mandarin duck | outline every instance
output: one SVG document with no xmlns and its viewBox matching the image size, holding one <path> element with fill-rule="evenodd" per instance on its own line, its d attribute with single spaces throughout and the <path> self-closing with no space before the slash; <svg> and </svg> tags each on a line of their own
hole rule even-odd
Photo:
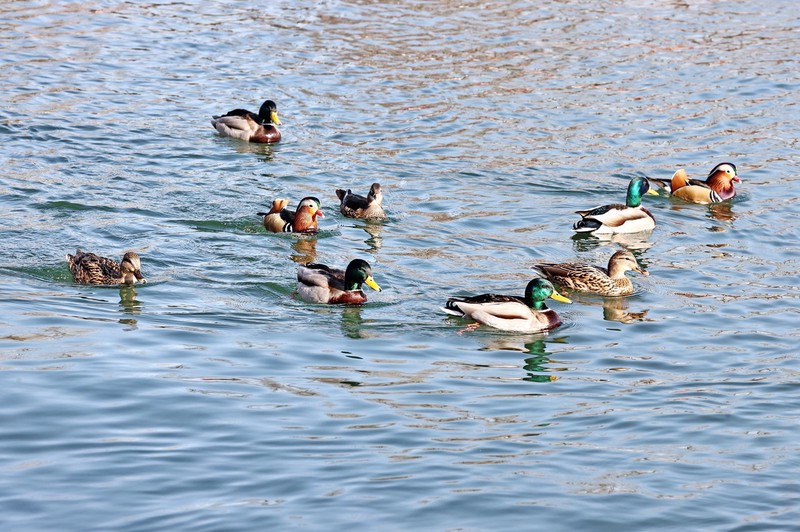
<svg viewBox="0 0 800 532">
<path fill-rule="evenodd" d="M 653 183 L 670 193 L 671 196 L 675 196 L 690 202 L 705 204 L 721 202 L 734 197 L 736 193 L 733 183 L 741 183 L 735 165 L 731 163 L 720 163 L 712 169 L 705 181 L 694 179 L 689 179 L 684 169 L 677 170 L 673 175 L 670 181 L 652 178 L 647 178 Z"/>
<path fill-rule="evenodd" d="M 275 232 L 315 233 L 318 229 L 317 217 L 325 217 L 320 207 L 320 200 L 315 197 L 305 197 L 300 202 L 294 212 L 287 210 L 288 200 L 283 198 L 273 200 L 272 208 L 267 212 L 258 212 L 257 216 L 263 216 L 263 225 L 268 231 Z"/>
</svg>

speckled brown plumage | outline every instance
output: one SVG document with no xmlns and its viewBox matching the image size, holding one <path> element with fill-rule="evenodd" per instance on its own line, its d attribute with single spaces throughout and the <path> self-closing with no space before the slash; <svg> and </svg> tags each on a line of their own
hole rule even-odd
<svg viewBox="0 0 800 532">
<path fill-rule="evenodd" d="M 124 284 L 134 284 L 138 281 L 146 282 L 141 272 L 141 265 L 139 255 L 132 251 L 126 252 L 120 263 L 112 259 L 77 250 L 75 255 L 66 255 L 69 269 L 76 283 L 89 284 L 105 284 L 109 285 Z"/>
<path fill-rule="evenodd" d="M 566 289 L 592 293 L 608 296 L 620 296 L 632 294 L 634 290 L 633 284 L 624 272 L 635 271 L 643 275 L 650 275 L 640 267 L 635 257 L 630 251 L 620 250 L 613 254 L 609 260 L 607 268 L 578 262 L 558 263 L 541 263 L 533 267 L 554 283 Z"/>
</svg>

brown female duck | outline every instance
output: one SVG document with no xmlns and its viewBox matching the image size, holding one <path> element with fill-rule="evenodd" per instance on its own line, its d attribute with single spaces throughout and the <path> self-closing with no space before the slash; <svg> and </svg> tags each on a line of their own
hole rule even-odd
<svg viewBox="0 0 800 532">
<path fill-rule="evenodd" d="M 75 255 L 66 254 L 66 259 L 73 279 L 76 283 L 113 285 L 122 284 L 134 284 L 138 281 L 142 283 L 146 282 L 141 272 L 141 265 L 139 255 L 132 251 L 126 252 L 119 263 L 112 259 L 77 250 Z"/>
<path fill-rule="evenodd" d="M 609 260 L 607 268 L 578 262 L 556 263 L 541 263 L 533 267 L 541 273 L 552 282 L 566 289 L 592 293 L 607 296 L 620 296 L 632 294 L 634 290 L 631 280 L 624 274 L 628 271 L 635 271 L 645 276 L 650 274 L 640 266 L 635 257 L 629 250 L 619 250 L 613 254 Z"/>
</svg>

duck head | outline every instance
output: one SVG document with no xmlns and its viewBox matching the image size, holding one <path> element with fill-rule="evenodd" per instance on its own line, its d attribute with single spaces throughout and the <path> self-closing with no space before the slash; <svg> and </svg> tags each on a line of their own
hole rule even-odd
<svg viewBox="0 0 800 532">
<path fill-rule="evenodd" d="M 629 250 L 620 250 L 615 252 L 609 260 L 608 272 L 610 277 L 615 278 L 624 275 L 624 272 L 629 271 L 634 271 L 648 277 L 649 273 L 640 266 L 635 256 Z"/>
<path fill-rule="evenodd" d="M 372 271 L 370 265 L 365 261 L 361 259 L 353 259 L 348 265 L 346 269 L 344 282 L 346 290 L 357 290 L 361 289 L 362 284 L 365 284 L 374 290 L 381 291 L 380 287 L 374 280 L 372 276 Z"/>
<path fill-rule="evenodd" d="M 544 301 L 549 298 L 566 303 L 572 303 L 569 299 L 558 293 L 551 282 L 542 278 L 535 278 L 528 283 L 525 290 L 525 294 L 524 298 L 527 305 L 535 310 L 543 310 L 548 309 Z"/>
<path fill-rule="evenodd" d="M 368 194 L 368 199 L 371 202 L 375 202 L 379 204 L 382 204 L 383 195 L 380 183 L 373 183 Z"/>
<path fill-rule="evenodd" d="M 266 100 L 260 108 L 259 113 L 259 121 L 262 125 L 265 124 L 271 124 L 269 123 L 280 125 L 281 123 L 277 113 L 277 110 L 275 102 L 271 100 Z"/>
<path fill-rule="evenodd" d="M 637 207 L 641 205 L 642 197 L 646 194 L 659 195 L 656 191 L 651 189 L 649 182 L 645 177 L 634 177 L 630 182 L 627 190 L 626 203 L 627 207 Z"/>
<path fill-rule="evenodd" d="M 141 271 L 141 265 L 140 258 L 137 253 L 130 251 L 125 253 L 120 264 L 120 269 L 124 284 L 134 284 L 138 281 L 146 284 L 146 280 Z"/>
<path fill-rule="evenodd" d="M 304 197 L 299 203 L 296 212 L 299 213 L 305 209 L 310 214 L 312 218 L 320 217 L 324 217 L 324 213 L 321 210 L 321 204 L 319 199 L 315 197 Z"/>
</svg>

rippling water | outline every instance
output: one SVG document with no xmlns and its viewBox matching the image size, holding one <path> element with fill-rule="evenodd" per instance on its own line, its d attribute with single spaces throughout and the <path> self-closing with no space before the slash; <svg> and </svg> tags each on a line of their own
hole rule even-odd
<svg viewBox="0 0 800 532">
<path fill-rule="evenodd" d="M 6 530 L 114 530 L 393 529 L 692 529 L 792 529 L 800 520 L 796 430 L 800 421 L 797 280 L 800 258 L 792 217 L 798 200 L 798 15 L 795 2 L 751 3 L 715 2 L 398 2 L 132 3 L 108 2 L 6 2 L 0 6 L 0 150 L 3 221 L 0 227 L 0 365 L 3 369 L 0 522 Z M 485 292 L 521 293 L 536 262 L 574 259 L 603 264 L 620 245 L 634 249 L 652 276 L 633 276 L 639 292 L 623 301 L 578 296 L 572 305 L 553 303 L 566 325 L 546 335 L 514 335 L 481 328 L 472 332 L 438 310 L 448 295 Z M 651 197 L 644 201 L 660 223 L 650 236 L 611 242 L 573 236 L 574 210 L 623 200 L 626 184 L 635 174 L 666 178 L 680 165 L 697 178 L 721 161 L 735 161 L 743 180 L 734 202 L 710 207 Z M 382 288 L 363 308 L 312 307 L 293 298 L 296 262 L 314 260 L 342 266 L 355 256 L 368 259 Z M 78 247 L 116 256 L 131 248 L 141 253 L 148 286 L 118 289 L 73 285 L 62 257 Z M 270 148 L 219 138 L 208 117 L 235 107 L 256 108 L 266 97 L 277 101 L 285 141 Z M 267 234 L 255 214 L 277 197 L 301 198 L 320 196 L 326 214 L 317 237 Z M 381 224 L 345 219 L 334 208 L 338 186 L 365 194 L 373 180 L 383 184 L 389 219 Z"/>
</svg>

